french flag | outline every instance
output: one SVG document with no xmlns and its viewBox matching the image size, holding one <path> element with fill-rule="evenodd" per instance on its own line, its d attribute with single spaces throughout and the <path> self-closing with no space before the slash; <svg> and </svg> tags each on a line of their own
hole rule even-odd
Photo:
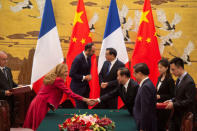
<svg viewBox="0 0 197 131">
<path fill-rule="evenodd" d="M 37 93 L 39 90 L 43 82 L 43 77 L 49 72 L 57 65 L 63 62 L 64 59 L 60 42 L 57 29 L 52 5 L 51 0 L 46 0 L 45 4 L 44 11 L 42 19 L 41 27 L 34 56 L 33 61 L 32 73 L 31 78 L 31 85 L 33 85 L 33 90 Z"/>
<path fill-rule="evenodd" d="M 98 71 L 99 73 L 101 69 L 103 64 L 106 59 L 105 56 L 106 48 L 112 48 L 116 49 L 117 53 L 117 58 L 121 61 L 128 67 L 128 65 L 129 61 L 127 52 L 124 40 L 124 38 L 122 30 L 120 23 L 120 22 L 116 0 L 111 0 L 111 1 L 108 14 L 105 31 L 104 35 L 104 39 L 103 39 L 100 53 L 98 63 Z M 123 105 L 123 103 L 118 100 L 118 108 L 121 108 Z"/>
</svg>

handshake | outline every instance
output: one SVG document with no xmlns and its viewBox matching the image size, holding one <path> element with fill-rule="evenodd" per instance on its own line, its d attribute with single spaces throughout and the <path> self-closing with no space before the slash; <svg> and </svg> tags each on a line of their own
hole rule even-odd
<svg viewBox="0 0 197 131">
<path fill-rule="evenodd" d="M 98 99 L 93 99 L 83 98 L 84 103 L 85 102 L 90 106 L 92 106 L 99 102 Z"/>
</svg>

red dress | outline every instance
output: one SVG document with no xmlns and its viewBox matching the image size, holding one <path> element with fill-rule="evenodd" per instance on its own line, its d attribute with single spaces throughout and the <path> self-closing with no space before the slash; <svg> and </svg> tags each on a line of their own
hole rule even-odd
<svg viewBox="0 0 197 131">
<path fill-rule="evenodd" d="M 56 78 L 55 82 L 51 85 L 43 85 L 36 97 L 35 97 L 31 103 L 27 113 L 25 121 L 23 127 L 26 128 L 30 128 L 34 130 L 36 130 L 37 129 L 47 113 L 48 112 L 48 108 L 47 104 L 51 104 L 52 105 L 57 109 L 63 94 L 64 93 L 66 93 L 68 96 L 73 98 L 74 99 L 81 100 L 84 98 L 74 93 L 68 88 L 65 87 L 64 80 L 61 78 Z"/>
</svg>

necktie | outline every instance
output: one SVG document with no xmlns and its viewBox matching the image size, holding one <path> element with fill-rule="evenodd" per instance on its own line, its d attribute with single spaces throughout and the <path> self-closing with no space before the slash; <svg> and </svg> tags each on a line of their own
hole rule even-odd
<svg viewBox="0 0 197 131">
<path fill-rule="evenodd" d="M 125 93 L 127 93 L 127 89 L 124 85 Z"/>
<path fill-rule="evenodd" d="M 126 89 L 123 85 L 123 96 L 126 96 Z"/>
<path fill-rule="evenodd" d="M 108 67 L 107 74 L 109 74 L 111 65 L 111 62 L 109 62 Z"/>
<path fill-rule="evenodd" d="M 179 77 L 176 82 L 175 88 L 176 86 L 174 93 L 175 93 L 175 97 L 176 96 L 178 88 L 178 86 L 180 81 Z"/>
<path fill-rule="evenodd" d="M 7 75 L 6 69 L 4 68 L 3 67 L 3 72 L 6 78 L 8 78 Z"/>
<path fill-rule="evenodd" d="M 88 63 L 87 57 L 85 57 L 86 63 Z"/>
<path fill-rule="evenodd" d="M 176 87 L 178 87 L 180 81 L 179 77 L 176 82 Z"/>
</svg>

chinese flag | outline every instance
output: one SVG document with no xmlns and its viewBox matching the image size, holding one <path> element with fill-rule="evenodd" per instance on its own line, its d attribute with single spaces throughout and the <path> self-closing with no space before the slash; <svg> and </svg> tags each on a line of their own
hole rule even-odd
<svg viewBox="0 0 197 131">
<path fill-rule="evenodd" d="M 76 56 L 81 53 L 84 49 L 85 45 L 92 42 L 91 36 L 89 28 L 88 22 L 84 5 L 83 0 L 78 0 L 77 11 L 76 11 L 73 25 L 73 29 L 70 41 L 70 44 L 66 59 L 66 62 L 68 66 L 68 72 L 70 71 L 72 63 Z M 90 87 L 90 98 L 98 98 L 100 95 L 100 91 L 98 75 L 97 66 L 96 56 L 94 54 L 91 58 L 91 71 L 92 79 L 89 83 Z M 71 78 L 68 75 L 67 80 L 66 84 L 69 89 L 70 87 Z M 63 98 L 61 102 L 61 103 L 67 98 L 65 94 L 64 94 Z M 72 101 L 75 106 L 73 99 Z"/>
<path fill-rule="evenodd" d="M 132 76 L 133 72 L 133 66 L 138 63 L 145 63 L 148 65 L 150 72 L 149 78 L 151 79 L 155 86 L 159 75 L 158 68 L 157 63 L 158 65 L 158 62 L 161 58 L 158 45 L 154 23 L 152 13 L 151 7 L 150 0 L 145 0 L 144 6 L 142 14 L 140 21 L 140 24 L 136 41 L 135 45 L 135 49 L 134 49 L 131 61 L 131 67 L 130 69 L 131 73 Z"/>
</svg>

